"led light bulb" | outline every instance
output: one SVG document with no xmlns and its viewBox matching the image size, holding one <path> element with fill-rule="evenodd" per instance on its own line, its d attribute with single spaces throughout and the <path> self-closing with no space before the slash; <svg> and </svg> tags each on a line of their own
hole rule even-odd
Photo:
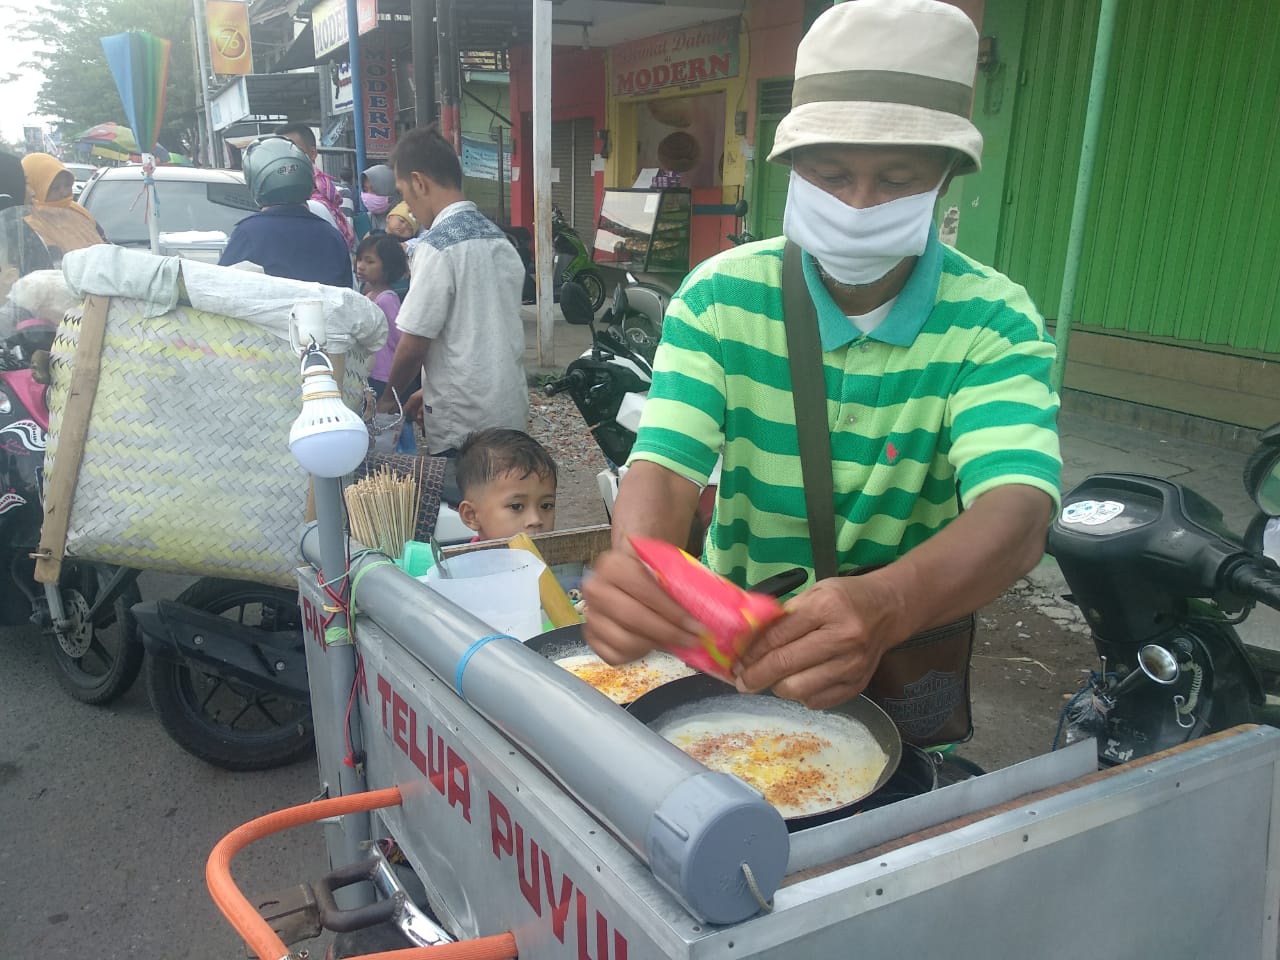
<svg viewBox="0 0 1280 960">
<path fill-rule="evenodd" d="M 369 446 L 369 435 L 363 420 L 343 402 L 328 357 L 318 349 L 311 349 L 302 357 L 303 399 L 302 410 L 291 428 L 289 440 L 290 449 L 295 458 L 308 473 L 323 478 L 342 477 L 354 470 L 366 457 Z"/>
</svg>

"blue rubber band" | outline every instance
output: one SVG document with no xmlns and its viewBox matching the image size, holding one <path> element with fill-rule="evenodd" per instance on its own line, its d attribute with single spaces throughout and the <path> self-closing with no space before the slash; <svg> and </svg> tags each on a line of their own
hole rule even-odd
<svg viewBox="0 0 1280 960">
<path fill-rule="evenodd" d="M 472 656 L 482 647 L 491 641 L 498 639 L 507 639 L 519 642 L 516 638 L 506 634 L 497 633 L 486 636 L 475 641 L 464 653 L 458 663 L 455 674 L 455 688 L 460 697 L 465 701 L 467 700 L 463 688 L 463 674 Z"/>
</svg>

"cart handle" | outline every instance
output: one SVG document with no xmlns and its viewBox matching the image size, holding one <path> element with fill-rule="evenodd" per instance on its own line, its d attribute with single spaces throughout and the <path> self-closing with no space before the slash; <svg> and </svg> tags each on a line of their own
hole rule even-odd
<svg viewBox="0 0 1280 960">
<path fill-rule="evenodd" d="M 331 817 L 399 805 L 403 799 L 397 786 L 293 806 L 264 815 L 236 828 L 219 841 L 210 854 L 206 867 L 206 882 L 215 905 L 261 960 L 290 960 L 291 954 L 284 943 L 238 888 L 231 874 L 230 865 L 235 855 L 251 843 L 289 828 Z M 514 936 L 508 932 L 467 941 L 369 954 L 352 960 L 513 960 L 519 956 Z"/>
</svg>

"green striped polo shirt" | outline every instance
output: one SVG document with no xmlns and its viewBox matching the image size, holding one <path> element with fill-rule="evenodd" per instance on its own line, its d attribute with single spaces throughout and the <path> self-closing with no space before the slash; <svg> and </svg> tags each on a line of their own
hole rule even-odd
<svg viewBox="0 0 1280 960">
<path fill-rule="evenodd" d="M 805 276 L 819 320 L 832 450 L 838 563 L 841 572 L 891 562 L 947 525 L 964 505 L 1001 484 L 1023 484 L 1042 490 L 1058 501 L 1061 462 L 1056 427 L 1058 399 L 1049 382 L 1056 348 L 1024 288 L 940 242 L 933 230 L 927 246 L 885 320 L 871 333 L 863 335 L 834 303 L 805 254 Z M 812 567 L 781 295 L 783 237 L 732 248 L 702 263 L 689 275 L 668 308 L 651 387 L 631 459 L 655 462 L 703 486 L 723 448 L 724 462 L 704 560 L 712 569 L 745 586 L 794 566 Z"/>
</svg>

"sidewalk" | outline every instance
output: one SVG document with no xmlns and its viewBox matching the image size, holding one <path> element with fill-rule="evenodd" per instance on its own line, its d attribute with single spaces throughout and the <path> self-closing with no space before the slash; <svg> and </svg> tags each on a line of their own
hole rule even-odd
<svg viewBox="0 0 1280 960">
<path fill-rule="evenodd" d="M 1170 432 L 1116 423 L 1077 409 L 1083 405 L 1094 411 L 1098 405 L 1078 403 L 1069 394 L 1058 422 L 1064 463 L 1062 481 L 1064 493 L 1093 473 L 1106 472 L 1138 473 L 1173 480 L 1198 492 L 1221 510 L 1228 528 L 1242 535 L 1256 510 L 1243 487 L 1242 476 L 1248 453 L 1186 439 Z M 567 324 L 556 309 L 552 365 L 539 365 L 535 308 L 526 306 L 523 310 L 526 339 L 525 368 L 532 380 L 540 375 L 557 374 L 590 345 L 589 328 Z M 1259 607 L 1239 630 L 1246 642 L 1280 649 L 1280 613 Z M 1048 558 L 1028 577 L 1042 593 L 1059 595 L 1067 590 L 1053 559 Z"/>
<path fill-rule="evenodd" d="M 525 341 L 524 367 L 531 383 L 544 376 L 561 374 L 570 361 L 582 354 L 591 344 L 590 328 L 586 326 L 575 326 L 564 320 L 557 303 L 554 308 L 555 320 L 553 335 L 553 363 L 539 363 L 538 349 L 537 308 L 532 305 L 522 305 L 521 314 L 524 325 Z"/>
</svg>

